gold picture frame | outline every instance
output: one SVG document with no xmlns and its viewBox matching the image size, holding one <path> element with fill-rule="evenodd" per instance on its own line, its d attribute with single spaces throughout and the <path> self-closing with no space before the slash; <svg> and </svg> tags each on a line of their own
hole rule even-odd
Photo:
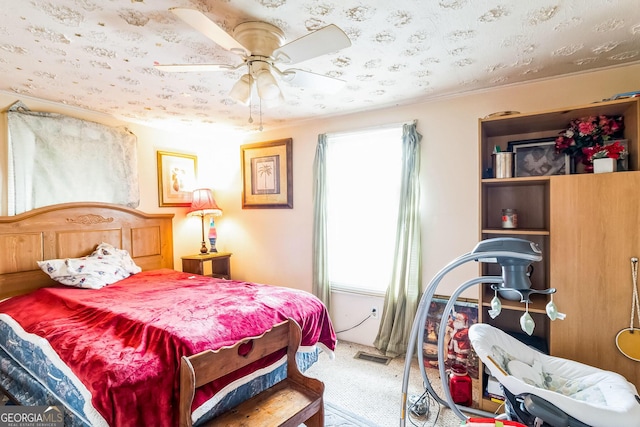
<svg viewBox="0 0 640 427">
<path fill-rule="evenodd" d="M 161 151 L 157 151 L 158 194 L 158 201 L 160 207 L 190 206 L 193 191 L 195 187 L 197 172 L 197 156 L 193 155 Z"/>
<path fill-rule="evenodd" d="M 242 208 L 293 208 L 292 156 L 292 138 L 242 145 L 241 150 L 241 168 L 243 181 L 242 202 Z"/>
</svg>

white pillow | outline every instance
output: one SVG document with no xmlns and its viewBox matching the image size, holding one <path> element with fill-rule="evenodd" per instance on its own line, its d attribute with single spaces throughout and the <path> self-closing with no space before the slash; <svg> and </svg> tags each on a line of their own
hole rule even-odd
<svg viewBox="0 0 640 427">
<path fill-rule="evenodd" d="M 108 260 L 113 259 L 115 263 L 119 262 L 124 269 L 131 274 L 136 274 L 142 271 L 140 267 L 137 266 L 126 250 L 116 248 L 112 245 L 102 242 L 90 256 Z"/>
<path fill-rule="evenodd" d="M 54 259 L 37 262 L 39 267 L 54 280 L 65 285 L 82 288 L 98 289 L 128 277 L 132 274 L 140 273 L 141 269 L 131 258 L 126 250 L 118 249 L 106 243 L 101 243 L 95 251 L 89 256 L 78 258 Z"/>
</svg>

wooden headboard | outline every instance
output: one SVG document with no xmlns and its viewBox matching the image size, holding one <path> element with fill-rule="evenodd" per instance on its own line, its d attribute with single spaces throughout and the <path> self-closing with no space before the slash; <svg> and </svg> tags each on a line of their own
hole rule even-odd
<svg viewBox="0 0 640 427">
<path fill-rule="evenodd" d="M 0 298 L 21 294 L 56 283 L 38 268 L 36 261 L 49 259 L 81 257 L 90 254 L 100 242 L 105 242 L 128 251 L 136 263 L 144 270 L 163 268 L 173 268 L 173 247 L 172 222 L 173 214 L 149 214 L 123 206 L 101 203 L 88 202 L 84 203 L 68 203 L 43 207 L 14 216 L 0 217 Z"/>
</svg>

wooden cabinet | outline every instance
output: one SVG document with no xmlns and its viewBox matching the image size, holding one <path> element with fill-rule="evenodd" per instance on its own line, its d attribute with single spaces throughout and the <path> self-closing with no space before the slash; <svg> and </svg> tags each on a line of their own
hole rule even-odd
<svg viewBox="0 0 640 427">
<path fill-rule="evenodd" d="M 621 374 L 640 389 L 640 363 L 627 358 L 616 349 L 615 340 L 617 334 L 622 328 L 629 327 L 632 295 L 631 257 L 640 257 L 640 171 L 591 175 L 576 175 L 552 182 L 550 199 L 554 209 L 562 213 L 551 218 L 551 253 L 553 257 L 551 264 L 552 285 L 558 289 L 554 299 L 559 310 L 567 315 L 566 320 L 553 322 L 550 337 L 550 347 L 553 355 L 574 360 Z"/>
<path fill-rule="evenodd" d="M 202 275 L 208 275 L 217 278 L 230 279 L 230 261 L 231 253 L 218 253 L 209 253 L 186 256 L 182 257 L 182 271 L 184 272 Z"/>
<path fill-rule="evenodd" d="M 639 171 L 639 99 L 632 98 L 527 114 L 518 114 L 479 120 L 479 145 L 480 171 L 485 177 L 480 179 L 480 239 L 499 237 L 518 237 L 536 242 L 543 250 L 543 261 L 534 264 L 532 287 L 536 289 L 557 288 L 557 293 L 553 297 L 559 311 L 567 313 L 567 320 L 550 322 L 544 310 L 550 296 L 533 295 L 528 309 L 536 324 L 534 333 L 549 350 L 551 354 L 619 372 L 638 386 L 639 369 L 636 362 L 623 360 L 615 345 L 615 333 L 629 323 L 631 289 L 630 280 L 630 256 L 640 257 L 637 228 L 640 224 L 639 172 L 621 172 L 605 174 L 582 174 L 503 178 L 499 179 L 486 177 L 492 165 L 492 152 L 496 146 L 506 152 L 509 141 L 556 137 L 574 119 L 595 115 L 623 115 L 625 124 L 624 139 L 628 139 L 629 171 Z M 503 311 L 495 320 L 487 315 L 494 293 L 486 286 L 479 291 L 479 320 L 511 332 L 521 332 L 518 319 L 525 311 L 524 304 L 502 299 Z M 502 229 L 501 213 L 504 208 L 518 209 L 518 228 Z M 481 275 L 500 275 L 500 267 L 494 264 L 481 264 Z M 493 410 L 496 405 L 486 399 L 481 399 L 482 409 Z"/>
</svg>

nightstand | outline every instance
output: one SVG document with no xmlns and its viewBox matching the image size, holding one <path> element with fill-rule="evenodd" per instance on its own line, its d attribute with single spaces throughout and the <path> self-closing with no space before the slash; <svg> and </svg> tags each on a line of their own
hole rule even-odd
<svg viewBox="0 0 640 427">
<path fill-rule="evenodd" d="M 182 268 L 183 272 L 204 275 L 209 275 L 216 278 L 230 279 L 230 259 L 231 253 L 209 253 L 185 256 L 181 257 L 182 261 Z M 205 263 L 210 262 L 210 272 L 205 269 Z"/>
</svg>

